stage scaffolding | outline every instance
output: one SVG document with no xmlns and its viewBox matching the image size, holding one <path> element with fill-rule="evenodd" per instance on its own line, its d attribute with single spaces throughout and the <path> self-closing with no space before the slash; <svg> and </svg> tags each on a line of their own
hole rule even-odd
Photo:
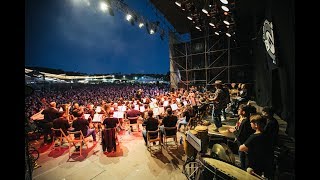
<svg viewBox="0 0 320 180">
<path fill-rule="evenodd" d="M 196 34 L 191 34 L 191 40 L 184 42 L 178 41 L 174 34 L 170 34 L 169 39 L 170 73 L 170 79 L 171 87 L 176 89 L 181 87 L 188 88 L 193 85 L 198 86 L 202 86 L 208 89 L 208 86 L 212 85 L 217 79 L 221 80 L 225 83 L 240 82 L 248 82 L 252 81 L 252 63 L 249 58 L 245 57 L 243 52 L 249 54 L 248 47 L 239 47 L 236 40 L 234 37 L 228 37 L 224 34 L 217 35 L 209 32 L 207 33 L 202 33 L 200 36 Z"/>
</svg>

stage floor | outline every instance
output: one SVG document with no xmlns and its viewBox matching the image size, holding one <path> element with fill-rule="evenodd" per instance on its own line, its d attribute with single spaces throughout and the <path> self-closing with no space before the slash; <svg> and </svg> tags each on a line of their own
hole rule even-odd
<svg viewBox="0 0 320 180">
<path fill-rule="evenodd" d="M 186 179 L 185 175 L 182 172 L 182 166 L 185 160 L 184 155 L 183 145 L 179 145 L 178 149 L 173 147 L 168 150 L 162 148 L 162 152 L 156 153 L 153 158 L 145 145 L 141 132 L 134 132 L 130 134 L 126 130 L 121 136 L 121 142 L 117 147 L 117 151 L 112 153 L 106 153 L 102 151 L 102 147 L 98 139 L 98 143 L 89 142 L 89 150 L 83 149 L 83 157 L 78 157 L 80 154 L 73 154 L 69 160 L 67 143 L 59 152 L 59 148 L 52 149 L 53 145 L 45 145 L 40 147 L 38 151 L 41 151 L 40 157 L 37 162 L 41 166 L 33 171 L 33 179 L 38 180 L 60 180 L 64 179 L 67 180 L 71 179 L 82 180 L 90 179 L 94 180 L 103 179 L 121 180 L 130 179 L 130 180 L 134 179 L 141 180 L 146 179 L 150 180 L 155 179 Z M 38 146 L 42 141 L 40 138 Z M 177 134 L 180 138 L 180 133 Z M 75 149 L 72 146 L 72 151 Z M 37 143 L 34 143 L 35 147 Z"/>
</svg>

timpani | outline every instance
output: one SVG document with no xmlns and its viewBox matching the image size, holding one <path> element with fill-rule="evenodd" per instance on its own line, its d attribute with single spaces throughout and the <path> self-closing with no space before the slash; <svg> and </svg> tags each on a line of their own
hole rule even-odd
<svg viewBox="0 0 320 180">
<path fill-rule="evenodd" d="M 243 170 L 237 167 L 222 161 L 213 158 L 209 158 L 205 157 L 201 159 L 200 158 L 201 163 L 205 166 L 205 169 L 203 173 L 202 172 L 203 179 L 215 179 L 213 178 L 220 179 L 230 179 L 249 180 L 259 180 L 259 178 L 254 176 Z"/>
</svg>

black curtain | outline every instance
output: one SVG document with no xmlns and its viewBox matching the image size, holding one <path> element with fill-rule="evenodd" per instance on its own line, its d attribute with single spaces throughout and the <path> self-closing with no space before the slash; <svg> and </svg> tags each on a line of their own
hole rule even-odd
<svg viewBox="0 0 320 180">
<path fill-rule="evenodd" d="M 283 0 L 279 1 L 275 0 L 265 0 L 264 2 L 260 1 L 254 5 L 257 10 L 252 12 L 253 20 L 252 25 L 254 26 L 253 30 L 257 35 L 251 39 L 251 47 L 253 52 L 252 57 L 255 64 L 255 80 L 256 82 L 255 87 L 257 103 L 263 106 L 270 105 L 274 107 L 278 115 L 288 123 L 286 132 L 290 137 L 295 137 L 295 17 L 294 0 Z M 276 60 L 277 64 L 273 63 L 271 58 L 267 52 L 263 40 L 263 32 L 262 27 L 265 19 L 266 19 L 273 24 L 273 31 L 275 39 L 276 55 Z M 266 4 L 264 8 L 259 7 L 262 3 Z M 261 12 L 262 9 L 265 13 Z"/>
</svg>

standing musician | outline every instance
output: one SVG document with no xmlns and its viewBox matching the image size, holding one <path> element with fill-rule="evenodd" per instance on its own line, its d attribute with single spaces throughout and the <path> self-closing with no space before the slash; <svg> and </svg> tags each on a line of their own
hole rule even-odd
<svg viewBox="0 0 320 180">
<path fill-rule="evenodd" d="M 247 152 L 248 154 L 248 166 L 253 169 L 255 173 L 261 176 L 263 173 L 268 179 L 272 178 L 273 154 L 272 143 L 272 139 L 271 139 L 264 133 L 263 132 L 265 126 L 267 122 L 267 119 L 258 114 L 255 114 L 250 117 L 250 123 L 253 130 L 254 128 L 255 132 L 255 133 L 250 136 L 239 148 L 239 151 Z"/>
<path fill-rule="evenodd" d="M 104 152 L 107 149 L 108 152 L 113 151 L 115 152 L 116 150 L 116 139 L 117 137 L 115 128 L 119 123 L 118 119 L 113 117 L 114 112 L 111 109 L 107 115 L 107 119 L 106 117 L 103 121 L 104 129 L 102 132 L 102 147 Z"/>
<path fill-rule="evenodd" d="M 222 109 L 223 109 L 225 104 L 226 98 L 227 95 L 225 93 L 222 88 L 223 88 L 222 81 L 220 80 L 216 80 L 214 84 L 216 89 L 214 93 L 214 97 L 212 100 L 214 103 L 212 111 L 212 119 L 216 127 L 216 131 L 218 131 L 218 128 L 222 127 L 221 118 L 222 113 Z"/>
<path fill-rule="evenodd" d="M 250 117 L 251 112 L 254 112 L 254 107 L 252 106 L 241 104 L 239 107 L 238 111 L 239 119 L 234 128 L 230 128 L 229 131 L 234 133 L 236 137 L 236 140 L 238 147 L 246 141 L 250 135 L 254 133 L 254 130 L 251 128 L 249 119 Z M 239 151 L 240 165 L 243 170 L 245 170 L 247 167 L 247 157 L 245 152 L 241 151 Z"/>
</svg>

